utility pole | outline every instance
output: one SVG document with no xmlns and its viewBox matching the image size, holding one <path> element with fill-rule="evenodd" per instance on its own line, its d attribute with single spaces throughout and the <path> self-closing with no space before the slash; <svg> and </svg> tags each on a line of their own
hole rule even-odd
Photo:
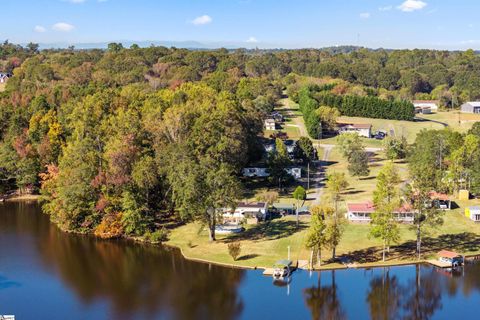
<svg viewBox="0 0 480 320">
<path fill-rule="evenodd" d="M 308 162 L 307 167 L 307 194 L 310 188 L 310 162 Z"/>
</svg>

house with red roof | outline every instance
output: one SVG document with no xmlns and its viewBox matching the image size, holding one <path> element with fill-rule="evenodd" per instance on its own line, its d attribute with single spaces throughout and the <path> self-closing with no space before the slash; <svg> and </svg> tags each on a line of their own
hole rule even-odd
<svg viewBox="0 0 480 320">
<path fill-rule="evenodd" d="M 372 201 L 369 201 L 361 203 L 347 203 L 347 219 L 352 222 L 364 222 L 368 223 L 372 220 L 371 216 L 375 211 L 375 207 Z M 400 222 L 407 223 L 413 223 L 414 219 L 415 213 L 412 207 L 406 204 L 401 207 L 397 209 L 394 213 L 395 218 Z"/>
</svg>

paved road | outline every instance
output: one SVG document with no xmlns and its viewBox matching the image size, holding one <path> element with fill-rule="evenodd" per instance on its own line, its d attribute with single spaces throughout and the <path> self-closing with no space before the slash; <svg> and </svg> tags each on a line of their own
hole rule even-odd
<svg viewBox="0 0 480 320">
<path fill-rule="evenodd" d="M 316 204 L 320 204 L 324 189 L 324 188 L 326 177 L 325 165 L 328 160 L 328 158 L 333 147 L 324 147 L 324 152 L 322 160 L 316 161 L 315 164 L 316 171 L 315 190 L 315 199 L 314 203 Z"/>
</svg>

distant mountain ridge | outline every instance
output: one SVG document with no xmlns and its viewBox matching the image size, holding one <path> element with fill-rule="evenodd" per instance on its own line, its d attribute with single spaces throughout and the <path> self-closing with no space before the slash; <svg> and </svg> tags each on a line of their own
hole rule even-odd
<svg viewBox="0 0 480 320">
<path fill-rule="evenodd" d="M 366 49 L 370 51 L 376 51 L 383 50 L 387 51 L 408 50 L 414 50 L 412 49 L 368 48 L 361 46 L 347 45 L 316 47 L 315 46 L 298 48 L 278 46 L 272 43 L 226 42 L 219 41 L 215 42 L 203 42 L 191 40 L 183 41 L 158 41 L 160 40 L 151 41 L 115 40 L 117 41 L 103 42 L 66 43 L 68 42 L 46 43 L 39 43 L 39 49 L 65 49 L 73 45 L 77 49 L 106 49 L 109 43 L 116 42 L 121 43 L 127 48 L 134 44 L 136 44 L 141 47 L 157 46 L 172 47 L 196 50 L 209 50 L 223 48 L 231 50 L 240 49 L 248 49 L 246 50 L 258 49 L 264 51 L 275 51 L 292 50 L 313 49 L 320 50 L 329 52 L 333 54 L 350 53 L 362 49 Z M 418 49 L 421 50 L 444 51 L 457 52 L 465 50 L 450 50 L 428 49 Z M 480 50 L 476 50 L 475 53 L 480 55 Z M 21 44 L 24 46 L 27 44 Z"/>
</svg>

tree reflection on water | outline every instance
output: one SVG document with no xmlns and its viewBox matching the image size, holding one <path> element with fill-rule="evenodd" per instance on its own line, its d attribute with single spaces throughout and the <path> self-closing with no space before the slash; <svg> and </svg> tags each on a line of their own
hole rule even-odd
<svg viewBox="0 0 480 320">
<path fill-rule="evenodd" d="M 323 319 L 346 319 L 345 311 L 342 309 L 341 302 L 338 296 L 337 290 L 338 290 L 335 280 L 335 271 L 331 271 L 331 284 L 322 286 L 321 277 L 322 272 L 317 272 L 318 278 L 317 286 L 313 286 L 303 290 L 304 299 L 307 306 L 310 310 L 312 319 L 318 320 Z"/>
<path fill-rule="evenodd" d="M 15 227 L 17 232 L 27 232 L 32 228 L 29 233 L 35 234 L 37 238 L 38 252 L 45 268 L 58 274 L 63 280 L 76 294 L 85 305 L 98 301 L 107 301 L 111 307 L 111 319 L 118 319 L 136 317 L 151 318 L 160 316 L 178 319 L 229 319 L 238 317 L 242 313 L 243 303 L 238 294 L 238 287 L 244 276 L 245 271 L 225 268 L 190 262 L 182 258 L 176 250 L 141 244 L 136 244 L 129 241 L 106 241 L 87 236 L 65 234 L 49 223 L 48 217 L 43 216 L 39 219 L 32 219 L 32 212 L 28 210 L 20 210 L 14 215 L 8 215 L 10 228 Z"/>
</svg>

